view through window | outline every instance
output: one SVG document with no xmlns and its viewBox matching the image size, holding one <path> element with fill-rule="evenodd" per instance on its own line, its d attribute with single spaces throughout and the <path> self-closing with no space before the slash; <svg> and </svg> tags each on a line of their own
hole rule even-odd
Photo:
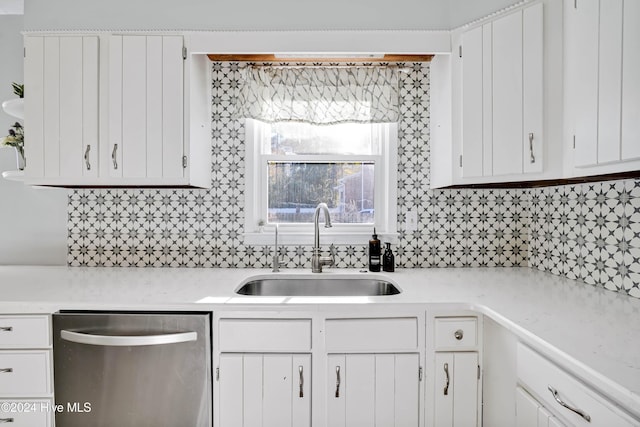
<svg viewBox="0 0 640 427">
<path fill-rule="evenodd" d="M 384 125 L 351 123 L 332 125 L 314 125 L 303 123 L 284 122 L 272 124 L 259 124 L 264 127 L 261 150 L 267 178 L 266 201 L 268 223 L 309 223 L 313 221 L 313 215 L 318 202 L 327 203 L 334 223 L 355 224 L 373 224 L 375 216 L 376 172 L 380 157 L 380 148 Z"/>
</svg>

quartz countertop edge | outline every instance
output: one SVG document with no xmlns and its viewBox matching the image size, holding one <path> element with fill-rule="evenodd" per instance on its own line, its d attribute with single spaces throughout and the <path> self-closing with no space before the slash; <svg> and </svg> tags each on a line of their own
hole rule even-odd
<svg viewBox="0 0 640 427">
<path fill-rule="evenodd" d="M 51 313 L 61 310 L 165 310 L 266 309 L 275 307 L 307 311 L 314 304 L 373 304 L 377 305 L 410 304 L 445 305 L 458 309 L 469 309 L 487 316 L 512 332 L 522 341 L 589 384 L 640 419 L 640 299 L 525 267 L 399 269 L 392 273 L 363 273 L 356 269 L 325 269 L 323 276 L 372 276 L 383 277 L 397 284 L 403 292 L 398 295 L 370 297 L 255 297 L 235 295 L 234 291 L 249 278 L 279 275 L 292 277 L 312 275 L 309 270 L 291 269 L 272 274 L 268 269 L 149 268 L 16 266 L 0 266 L 0 310 L 4 313 Z"/>
</svg>

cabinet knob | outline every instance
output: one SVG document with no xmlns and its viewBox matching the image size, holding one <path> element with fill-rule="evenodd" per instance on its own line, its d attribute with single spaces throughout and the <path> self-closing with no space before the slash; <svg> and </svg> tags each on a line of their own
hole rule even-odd
<svg viewBox="0 0 640 427">
<path fill-rule="evenodd" d="M 459 329 L 454 332 L 454 336 L 456 340 L 462 340 L 464 335 L 463 330 Z"/>
</svg>

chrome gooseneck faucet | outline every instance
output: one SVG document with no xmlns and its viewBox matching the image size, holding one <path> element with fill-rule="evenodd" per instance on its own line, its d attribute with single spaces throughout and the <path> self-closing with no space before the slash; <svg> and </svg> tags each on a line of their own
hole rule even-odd
<svg viewBox="0 0 640 427">
<path fill-rule="evenodd" d="M 326 203 L 319 203 L 315 210 L 314 217 L 314 243 L 312 259 L 312 273 L 322 273 L 322 267 L 326 265 L 330 266 L 334 265 L 334 261 L 333 250 L 330 256 L 321 256 L 321 251 L 319 235 L 319 219 L 320 211 L 323 211 L 325 222 L 325 228 L 329 228 L 332 227 L 331 223 L 330 214 Z"/>
</svg>

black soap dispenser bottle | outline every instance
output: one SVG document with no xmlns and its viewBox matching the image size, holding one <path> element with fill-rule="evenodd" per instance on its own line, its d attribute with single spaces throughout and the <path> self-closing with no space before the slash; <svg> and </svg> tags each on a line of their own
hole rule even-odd
<svg viewBox="0 0 640 427">
<path fill-rule="evenodd" d="M 372 236 L 371 240 L 369 240 L 369 271 L 374 272 L 380 272 L 381 268 L 381 245 L 380 241 L 377 236 L 376 232 L 374 227 L 374 232 Z"/>
<path fill-rule="evenodd" d="M 391 250 L 391 243 L 386 242 L 386 246 L 385 251 L 383 257 L 383 271 L 388 272 L 394 272 L 395 268 L 395 261 L 394 256 Z"/>
</svg>

